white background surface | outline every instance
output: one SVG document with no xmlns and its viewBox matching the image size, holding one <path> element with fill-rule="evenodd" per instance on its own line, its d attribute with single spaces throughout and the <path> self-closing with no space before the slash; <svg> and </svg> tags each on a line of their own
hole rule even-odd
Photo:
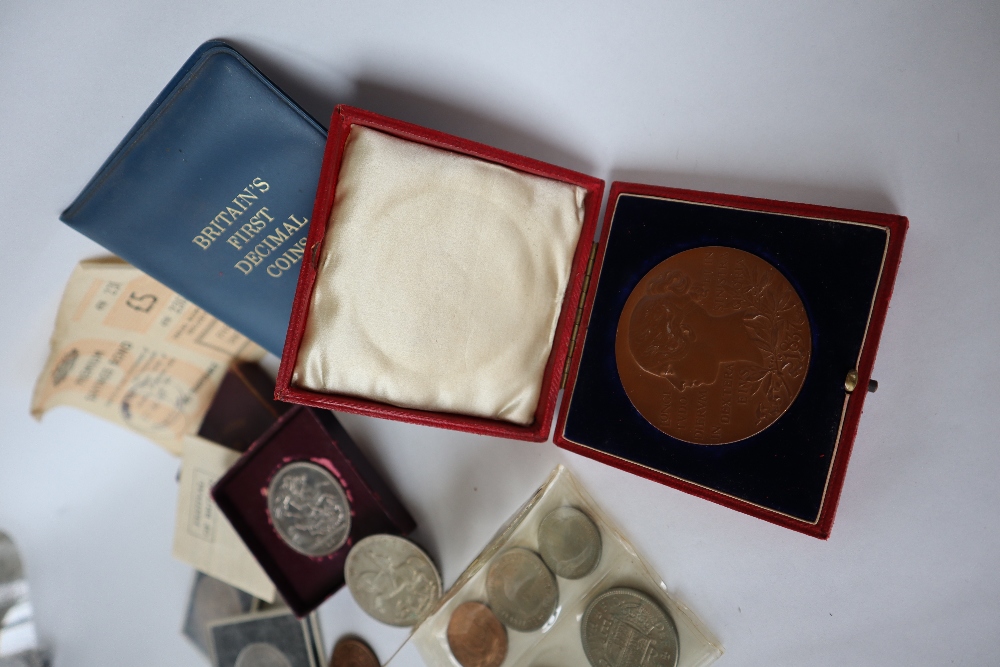
<svg viewBox="0 0 1000 667">
<path fill-rule="evenodd" d="M 603 177 L 904 214 L 911 226 L 875 369 L 881 388 L 867 400 L 831 540 L 809 538 L 559 450 L 552 445 L 511 442 L 351 416 L 342 420 L 421 524 L 416 537 L 439 562 L 448 585 L 557 462 L 566 462 L 663 575 L 670 588 L 716 633 L 727 651 L 718 665 L 995 665 L 1000 646 L 998 375 L 1000 259 L 1000 4 L 964 2 L 568 2 L 200 2 L 0 2 L 0 216 L 2 308 L 0 320 L 0 524 L 21 546 L 34 593 L 38 625 L 61 666 L 204 664 L 179 633 L 192 572 L 170 557 L 178 462 L 145 439 L 64 407 L 32 422 L 27 409 L 66 279 L 79 259 L 102 254 L 98 247 L 56 220 L 150 102 L 202 40 L 227 37 L 314 116 L 325 121 L 336 102 L 347 102 Z M 385 660 L 406 635 L 365 618 L 344 590 L 321 607 L 328 644 L 345 631 L 359 632 Z"/>
</svg>

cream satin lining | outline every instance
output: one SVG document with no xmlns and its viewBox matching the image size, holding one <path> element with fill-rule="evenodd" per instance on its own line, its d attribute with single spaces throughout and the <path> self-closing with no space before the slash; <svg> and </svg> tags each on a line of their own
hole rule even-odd
<svg viewBox="0 0 1000 667">
<path fill-rule="evenodd" d="M 348 137 L 306 327 L 293 378 L 294 385 L 318 391 L 354 395 L 406 407 L 465 414 L 525 424 L 532 423 L 583 218 L 584 188 L 532 175 L 354 125 Z"/>
</svg>

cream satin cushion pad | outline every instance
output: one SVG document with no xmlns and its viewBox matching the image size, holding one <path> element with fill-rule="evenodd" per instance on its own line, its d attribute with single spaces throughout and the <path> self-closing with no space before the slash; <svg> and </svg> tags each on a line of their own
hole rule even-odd
<svg viewBox="0 0 1000 667">
<path fill-rule="evenodd" d="M 530 425 L 533 419 L 583 219 L 584 188 L 530 175 L 474 158 L 398 138 L 356 125 L 348 137 L 309 312 L 293 378 L 295 386 L 321 392 L 347 394 L 405 407 L 464 414 Z"/>
</svg>

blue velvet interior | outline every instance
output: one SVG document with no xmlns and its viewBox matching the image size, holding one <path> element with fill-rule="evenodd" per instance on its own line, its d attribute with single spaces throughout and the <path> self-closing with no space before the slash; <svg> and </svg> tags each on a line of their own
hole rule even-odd
<svg viewBox="0 0 1000 667">
<path fill-rule="evenodd" d="M 628 195 L 621 195 L 615 210 L 577 379 L 572 394 L 564 436 L 569 440 L 812 523 L 818 518 L 835 445 L 845 396 L 844 379 L 855 365 L 863 339 L 887 241 L 887 231 L 879 228 Z M 771 426 L 752 438 L 726 445 L 702 446 L 675 440 L 656 429 L 633 408 L 619 380 L 614 351 L 618 320 L 628 296 L 640 279 L 661 261 L 686 249 L 711 245 L 729 246 L 747 251 L 767 260 L 786 276 L 801 296 L 810 320 L 812 348 L 809 371 L 801 392 L 788 411 Z"/>
</svg>

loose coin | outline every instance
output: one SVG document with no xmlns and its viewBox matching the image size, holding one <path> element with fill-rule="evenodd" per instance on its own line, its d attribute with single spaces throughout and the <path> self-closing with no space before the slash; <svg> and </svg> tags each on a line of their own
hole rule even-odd
<svg viewBox="0 0 1000 667">
<path fill-rule="evenodd" d="M 267 501 L 270 518 L 275 530 L 288 546 L 301 554 L 317 557 L 329 555 L 341 547 L 347 540 L 351 524 L 349 503 L 343 488 L 328 470 L 314 463 L 300 461 L 288 464 L 280 469 L 269 484 Z"/>
<path fill-rule="evenodd" d="M 679 640 L 675 624 L 668 614 L 650 597 L 636 590 L 622 587 L 609 590 L 601 594 L 588 605 L 581 623 L 581 638 L 586 656 L 593 667 L 604 667 L 608 665 L 619 667 L 676 667 L 679 651 Z"/>
<path fill-rule="evenodd" d="M 270 643 L 260 642 L 254 642 L 244 647 L 237 656 L 234 667 L 292 667 L 291 662 L 280 650 Z"/>
<path fill-rule="evenodd" d="M 555 610 L 558 602 L 558 588 L 554 577 L 537 553 L 525 548 L 513 547 L 499 555 L 490 566 L 486 580 L 486 590 L 490 606 L 503 623 L 515 630 L 529 632 L 542 627 Z"/>
<path fill-rule="evenodd" d="M 673 438 L 699 445 L 719 445 L 745 439 L 766 429 L 788 410 L 804 384 L 811 354 L 811 328 L 803 303 L 792 284 L 772 265 L 758 256 L 733 248 L 710 246 L 686 250 L 659 263 L 640 280 L 626 301 L 617 326 L 615 352 L 618 373 L 625 391 L 636 410 L 652 425 Z"/>
<path fill-rule="evenodd" d="M 353 638 L 345 638 L 338 641 L 333 651 L 330 662 L 328 667 L 379 667 L 379 662 L 373 651 L 363 641 Z"/>
<path fill-rule="evenodd" d="M 345 562 L 345 576 L 348 587 L 355 600 L 364 611 L 383 623 L 398 626 L 410 626 L 415 624 L 431 609 L 442 593 L 442 584 L 439 574 L 428 556 L 412 542 L 400 537 L 389 535 L 373 535 L 363 539 L 353 546 Z"/>
<path fill-rule="evenodd" d="M 506 657 L 508 642 L 505 628 L 488 606 L 480 602 L 470 601 L 459 605 L 453 612 L 449 620 L 446 634 L 449 647 L 453 655 L 462 667 L 499 667 Z"/>
<path fill-rule="evenodd" d="M 579 579 L 590 573 L 597 565 L 601 558 L 602 544 L 600 532 L 594 522 L 583 512 L 573 507 L 565 506 L 551 511 L 541 522 L 538 529 L 539 551 L 545 563 L 557 576 L 569 579 Z"/>
<path fill-rule="evenodd" d="M 199 647 L 211 656 L 211 644 L 209 622 L 239 615 L 245 613 L 249 604 L 245 605 L 240 598 L 240 592 L 231 586 L 210 576 L 199 575 L 193 592 L 189 618 L 186 629 L 197 641 Z"/>
</svg>

